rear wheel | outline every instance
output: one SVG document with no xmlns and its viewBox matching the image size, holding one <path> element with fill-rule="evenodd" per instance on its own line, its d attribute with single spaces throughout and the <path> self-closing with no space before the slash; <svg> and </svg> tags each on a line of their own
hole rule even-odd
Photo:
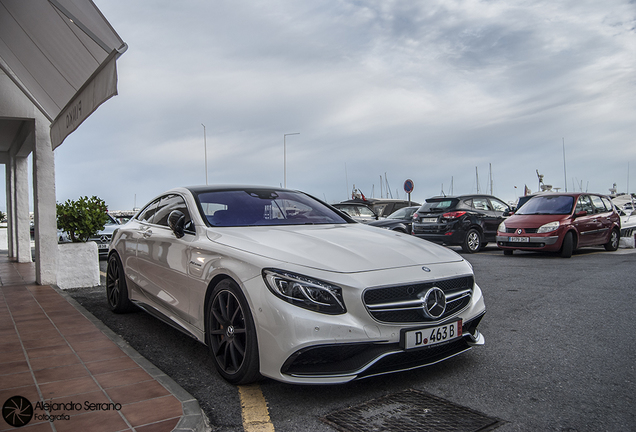
<svg viewBox="0 0 636 432">
<path fill-rule="evenodd" d="M 112 253 L 108 259 L 106 277 L 106 290 L 108 303 L 111 310 L 116 313 L 125 313 L 135 310 L 134 304 L 130 301 L 129 297 L 122 264 L 119 257 L 116 253 Z"/>
<path fill-rule="evenodd" d="M 244 296 L 236 282 L 230 279 L 225 279 L 217 284 L 212 293 L 211 300 L 208 307 L 206 322 L 206 333 L 209 347 L 214 359 L 217 370 L 224 379 L 233 384 L 246 384 L 256 381 L 261 378 L 259 370 L 259 359 L 256 330 L 250 309 Z"/>
<path fill-rule="evenodd" d="M 617 250 L 619 245 L 620 235 L 619 231 L 617 229 L 613 229 L 610 234 L 609 240 L 604 246 L 607 251 L 615 251 Z"/>
<path fill-rule="evenodd" d="M 566 258 L 570 258 L 572 254 L 574 245 L 573 233 L 569 232 L 565 235 L 563 242 L 561 250 L 561 257 Z"/>
<path fill-rule="evenodd" d="M 464 240 L 462 244 L 462 248 L 464 252 L 470 253 L 474 253 L 479 251 L 482 247 L 482 241 L 480 232 L 476 229 L 473 228 L 468 231 Z"/>
</svg>

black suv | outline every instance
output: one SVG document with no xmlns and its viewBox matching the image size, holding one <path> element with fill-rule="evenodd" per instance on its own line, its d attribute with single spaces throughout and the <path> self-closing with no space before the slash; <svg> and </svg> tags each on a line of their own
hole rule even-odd
<svg viewBox="0 0 636 432">
<path fill-rule="evenodd" d="M 437 197 L 429 198 L 417 211 L 413 216 L 412 234 L 416 236 L 430 241 L 447 245 L 461 245 L 464 251 L 470 253 L 476 252 L 483 248 L 488 242 L 495 241 L 498 225 L 510 214 L 511 208 L 498 198 L 488 195 L 463 195 L 455 197 Z"/>
</svg>

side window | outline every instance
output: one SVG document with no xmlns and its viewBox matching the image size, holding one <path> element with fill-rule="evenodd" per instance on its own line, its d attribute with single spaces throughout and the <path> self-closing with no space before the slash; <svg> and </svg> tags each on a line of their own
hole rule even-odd
<svg viewBox="0 0 636 432">
<path fill-rule="evenodd" d="M 460 204 L 459 203 L 458 208 L 466 209 L 471 210 L 473 207 L 473 199 L 471 198 L 461 201 Z"/>
<path fill-rule="evenodd" d="M 494 199 L 491 198 L 490 201 L 493 209 L 497 212 L 505 212 L 509 210 L 509 208 L 506 204 L 501 201 Z"/>
<path fill-rule="evenodd" d="M 185 224 L 186 230 L 192 230 L 191 218 L 188 211 L 184 200 L 181 196 L 174 194 L 162 197 L 155 216 L 153 223 L 167 227 L 169 226 L 168 222 L 168 218 L 171 212 L 175 210 L 181 211 L 186 216 Z"/>
<path fill-rule="evenodd" d="M 489 203 L 487 198 L 477 197 L 473 199 L 473 207 L 477 210 L 486 211 L 491 210 Z"/>
<path fill-rule="evenodd" d="M 151 203 L 142 210 L 137 218 L 137 220 L 144 222 L 151 223 L 154 215 L 157 210 L 158 202 L 159 204 L 159 198 Z"/>
<path fill-rule="evenodd" d="M 590 197 L 595 208 L 595 213 L 604 213 L 607 211 L 603 202 L 599 196 L 593 195 Z"/>
<path fill-rule="evenodd" d="M 609 199 L 605 197 L 601 197 L 602 200 L 605 205 L 605 207 L 607 210 L 608 211 L 612 211 L 613 209 L 613 205 L 612 203 Z"/>
<path fill-rule="evenodd" d="M 589 196 L 587 195 L 582 195 L 578 197 L 576 208 L 576 212 L 585 211 L 589 214 L 591 214 L 594 212 L 594 208 L 591 201 Z"/>
</svg>

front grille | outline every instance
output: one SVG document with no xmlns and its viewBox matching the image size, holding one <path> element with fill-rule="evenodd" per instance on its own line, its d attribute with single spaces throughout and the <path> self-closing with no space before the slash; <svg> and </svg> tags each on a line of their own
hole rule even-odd
<svg viewBox="0 0 636 432">
<path fill-rule="evenodd" d="M 524 227 L 523 232 L 529 234 L 533 234 L 537 233 L 538 229 L 539 228 L 525 228 Z M 506 229 L 506 233 L 514 233 L 516 232 L 518 228 L 513 228 L 507 227 Z"/>
<path fill-rule="evenodd" d="M 443 320 L 463 310 L 471 301 L 474 283 L 473 275 L 464 277 L 398 286 L 374 288 L 367 289 L 363 295 L 363 301 L 369 312 L 376 320 L 388 323 L 411 323 L 429 322 Z M 428 290 L 436 286 L 443 291 L 446 297 L 446 309 L 443 315 L 436 319 L 429 318 L 424 313 L 422 307 L 422 299 Z"/>
</svg>

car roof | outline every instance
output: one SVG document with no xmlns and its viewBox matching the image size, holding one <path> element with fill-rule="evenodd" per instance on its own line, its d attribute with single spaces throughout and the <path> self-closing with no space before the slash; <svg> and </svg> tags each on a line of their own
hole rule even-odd
<svg viewBox="0 0 636 432">
<path fill-rule="evenodd" d="M 493 198 L 500 199 L 492 195 L 484 194 L 463 194 L 465 195 L 460 195 L 436 196 L 428 198 L 425 200 L 442 199 L 440 200 L 447 199 L 464 199 L 468 198 L 481 197 Z"/>
<path fill-rule="evenodd" d="M 279 187 L 270 186 L 262 185 L 250 185 L 228 184 L 219 184 L 215 185 L 202 185 L 186 186 L 182 188 L 175 188 L 174 190 L 182 189 L 186 189 L 193 193 L 198 194 L 206 192 L 222 191 L 254 189 L 281 190 L 280 191 L 286 190 L 296 192 L 295 190 L 287 189 Z"/>
</svg>

